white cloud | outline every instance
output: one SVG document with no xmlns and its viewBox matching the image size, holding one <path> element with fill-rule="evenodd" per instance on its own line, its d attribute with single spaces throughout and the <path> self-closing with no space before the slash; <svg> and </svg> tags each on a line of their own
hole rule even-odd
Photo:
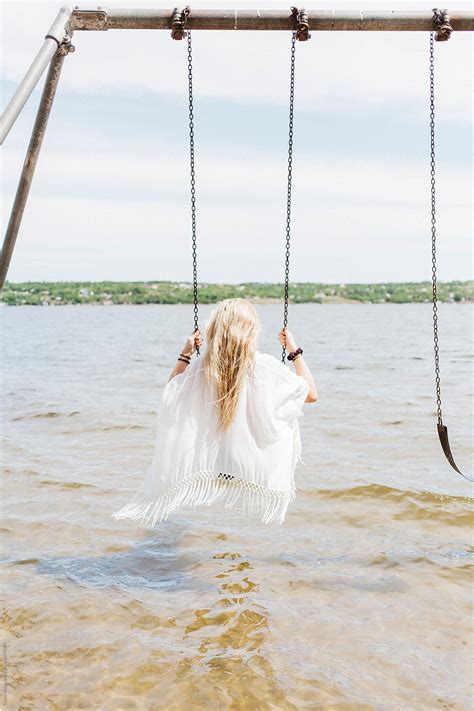
<svg viewBox="0 0 474 711">
<path fill-rule="evenodd" d="M 132 155 L 121 152 L 120 144 L 109 141 L 106 151 L 96 143 L 82 150 L 68 149 L 67 154 L 50 146 L 42 155 L 35 176 L 35 192 L 45 194 L 64 193 L 95 196 L 126 195 L 134 199 L 155 201 L 187 197 L 189 190 L 189 161 L 187 152 L 164 145 L 156 147 L 152 161 L 145 147 Z M 297 201 L 336 199 L 339 204 L 347 200 L 373 203 L 413 206 L 425 205 L 429 197 L 429 165 L 412 160 L 392 160 L 335 155 L 322 151 L 315 154 L 295 153 L 293 169 L 293 191 Z M 196 148 L 197 192 L 199 197 L 233 200 L 241 205 L 246 198 L 277 202 L 286 194 L 286 153 L 278 157 L 273 153 L 257 152 L 245 159 L 230 149 L 214 154 Z M 470 207 L 470 171 L 443 165 L 438 167 L 437 183 L 440 199 L 448 206 L 462 205 Z M 22 164 L 24 152 L 6 147 L 3 152 L 4 174 L 14 176 Z"/>
<path fill-rule="evenodd" d="M 70 168 L 65 174 L 63 156 L 54 151 L 44 155 L 36 177 L 35 188 L 26 211 L 8 279 L 146 279 L 191 279 L 188 178 L 185 156 L 162 150 L 159 173 L 144 155 L 122 158 L 99 153 L 69 155 Z M 294 176 L 292 280 L 363 281 L 422 279 L 430 278 L 429 177 L 426 167 L 411 161 L 398 162 L 357 160 L 321 154 L 315 164 L 298 165 Z M 231 154 L 218 157 L 204 153 L 199 159 L 198 205 L 198 234 L 200 279 L 207 281 L 237 281 L 256 280 L 281 281 L 283 275 L 285 220 L 285 164 L 269 155 L 243 161 Z M 470 223 L 469 174 L 448 168 L 438 179 L 438 249 L 441 279 L 469 277 Z M 3 194 L 4 214 L 9 212 L 13 194 Z M 110 198 L 103 194 L 103 185 L 111 195 L 122 190 L 122 198 Z M 7 152 L 8 161 L 18 162 L 17 152 Z M 127 199 L 127 185 L 133 185 L 134 200 Z M 72 191 L 63 189 L 72 182 Z"/>
</svg>

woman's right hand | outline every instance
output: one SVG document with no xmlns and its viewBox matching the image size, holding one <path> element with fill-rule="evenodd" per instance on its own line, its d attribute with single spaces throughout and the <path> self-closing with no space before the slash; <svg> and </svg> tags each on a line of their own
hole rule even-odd
<svg viewBox="0 0 474 711">
<path fill-rule="evenodd" d="M 287 327 L 281 329 L 278 336 L 281 345 L 285 347 L 288 352 L 294 352 L 297 348 L 296 342 L 294 337 Z"/>
<path fill-rule="evenodd" d="M 298 375 L 303 377 L 307 381 L 309 385 L 308 393 L 305 402 L 309 403 L 313 403 L 317 401 L 318 395 L 314 379 L 306 363 L 300 355 L 293 361 L 292 361 L 295 367 L 295 371 Z M 297 347 L 295 339 L 291 332 L 286 328 L 283 328 L 279 334 L 279 338 L 281 345 L 285 347 L 288 352 L 292 352 L 298 349 Z"/>
</svg>

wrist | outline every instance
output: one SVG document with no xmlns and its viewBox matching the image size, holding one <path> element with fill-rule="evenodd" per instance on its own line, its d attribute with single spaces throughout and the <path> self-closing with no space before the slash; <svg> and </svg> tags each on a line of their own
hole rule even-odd
<svg viewBox="0 0 474 711">
<path fill-rule="evenodd" d="M 181 362 L 187 365 L 191 364 L 191 356 L 187 355 L 186 351 L 181 351 L 177 360 L 177 362 Z"/>
<path fill-rule="evenodd" d="M 295 360 L 296 358 L 301 356 L 303 352 L 302 348 L 299 347 L 289 352 L 287 358 L 290 362 L 291 361 Z"/>
</svg>

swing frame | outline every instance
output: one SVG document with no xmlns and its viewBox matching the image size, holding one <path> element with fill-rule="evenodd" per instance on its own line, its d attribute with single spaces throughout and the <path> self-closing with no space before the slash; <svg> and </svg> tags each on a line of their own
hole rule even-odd
<svg viewBox="0 0 474 711">
<path fill-rule="evenodd" d="M 353 10 L 316 10 L 307 12 L 293 7 L 289 10 L 230 10 L 169 9 L 105 8 L 98 5 L 97 9 L 63 6 L 45 36 L 43 44 L 0 118 L 0 144 L 1 146 L 47 66 L 49 66 L 5 235 L 0 258 L 0 290 L 3 290 L 25 208 L 65 57 L 76 50 L 71 40 L 75 31 L 106 31 L 116 29 L 150 29 L 171 31 L 172 39 L 181 40 L 186 36 L 186 31 L 202 30 L 263 31 L 291 31 L 298 40 L 310 39 L 309 28 L 313 31 L 424 31 L 431 33 L 431 123 L 433 289 L 435 364 L 438 420 L 437 429 L 443 451 L 452 468 L 469 481 L 474 481 L 457 467 L 450 449 L 447 428 L 442 422 L 440 397 L 436 302 L 436 270 L 434 202 L 434 93 L 432 38 L 438 41 L 447 41 L 453 31 L 474 31 L 474 11 L 423 10 L 419 11 Z"/>
<path fill-rule="evenodd" d="M 120 29 L 150 29 L 170 31 L 176 40 L 185 37 L 176 25 L 177 16 L 183 11 L 177 9 L 106 8 L 98 5 L 97 9 L 62 6 L 44 38 L 44 42 L 0 118 L 0 146 L 4 141 L 45 70 L 49 66 L 6 231 L 0 257 L 0 291 L 4 287 L 52 106 L 58 85 L 65 56 L 75 51 L 72 39 L 74 31 L 106 31 Z M 434 32 L 437 41 L 449 40 L 450 30 L 447 34 L 430 11 L 367 10 L 300 10 L 307 18 L 308 27 L 316 32 L 323 31 L 417 31 Z M 188 30 L 257 31 L 289 31 L 296 30 L 293 10 L 224 9 L 218 10 L 192 9 L 186 20 Z M 474 31 L 474 10 L 447 11 L 443 10 L 452 31 Z"/>
</svg>

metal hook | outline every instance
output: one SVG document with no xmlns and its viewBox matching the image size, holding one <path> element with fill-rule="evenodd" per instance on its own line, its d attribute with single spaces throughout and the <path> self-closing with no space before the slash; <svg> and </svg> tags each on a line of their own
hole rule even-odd
<svg viewBox="0 0 474 711">
<path fill-rule="evenodd" d="M 185 30 L 186 21 L 190 13 L 190 9 L 188 5 L 184 9 L 180 10 L 178 8 L 174 8 L 172 18 L 172 25 L 171 38 L 177 40 L 181 40 L 185 38 L 187 34 Z"/>
<path fill-rule="evenodd" d="M 309 26 L 308 15 L 304 9 L 299 9 L 293 6 L 291 10 L 294 21 L 295 26 L 296 38 L 299 41 L 307 41 L 311 36 L 309 33 Z"/>
<path fill-rule="evenodd" d="M 433 8 L 432 10 L 434 14 L 433 20 L 435 27 L 435 41 L 447 41 L 450 37 L 453 29 L 450 23 L 450 18 L 447 9 L 443 9 Z"/>
</svg>

